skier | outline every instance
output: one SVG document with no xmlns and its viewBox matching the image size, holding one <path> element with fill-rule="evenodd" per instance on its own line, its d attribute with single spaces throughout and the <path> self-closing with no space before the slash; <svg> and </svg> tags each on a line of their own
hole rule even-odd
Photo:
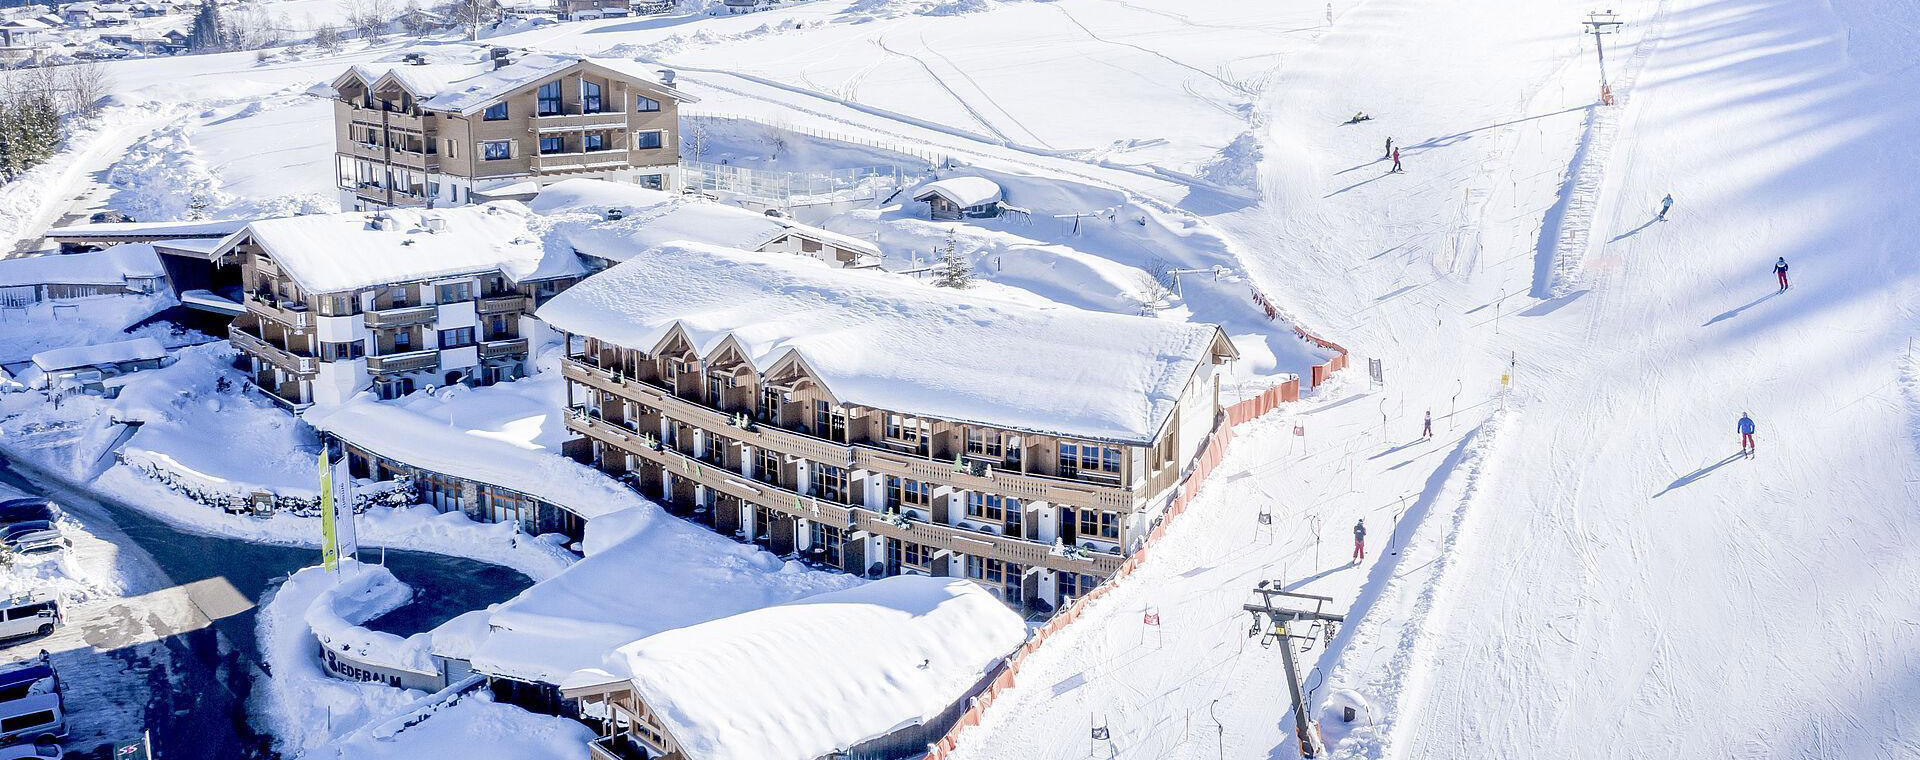
<svg viewBox="0 0 1920 760">
<path fill-rule="evenodd" d="M 1737 431 L 1740 435 L 1742 440 L 1742 454 L 1751 457 L 1756 448 L 1754 443 L 1755 425 L 1748 413 L 1744 413 L 1737 423 Z"/>
<path fill-rule="evenodd" d="M 1780 291 L 1784 291 L 1790 288 L 1788 273 L 1789 265 L 1785 262 L 1784 257 L 1780 257 L 1774 266 L 1774 270 L 1778 279 Z"/>
<path fill-rule="evenodd" d="M 1391 151 L 1391 156 L 1393 165 L 1390 173 L 1401 173 L 1402 169 L 1400 149 L 1396 148 Z"/>
<path fill-rule="evenodd" d="M 1427 410 L 1425 416 L 1422 437 L 1429 440 L 1433 436 L 1432 427 L 1432 420 L 1431 411 Z"/>
<path fill-rule="evenodd" d="M 1393 140 L 1390 136 L 1386 138 L 1385 148 L 1385 152 L 1383 155 L 1383 160 L 1388 159 L 1392 157 L 1394 147 Z"/>
<path fill-rule="evenodd" d="M 1661 221 L 1665 221 L 1667 214 L 1673 203 L 1673 197 L 1669 192 L 1662 201 L 1660 210 L 1657 215 L 1657 220 Z"/>
<path fill-rule="evenodd" d="M 1353 557 L 1353 563 L 1357 563 L 1365 559 L 1365 548 L 1364 543 L 1366 531 L 1364 523 L 1364 517 L 1356 523 L 1354 529 L 1355 545 Z"/>
</svg>

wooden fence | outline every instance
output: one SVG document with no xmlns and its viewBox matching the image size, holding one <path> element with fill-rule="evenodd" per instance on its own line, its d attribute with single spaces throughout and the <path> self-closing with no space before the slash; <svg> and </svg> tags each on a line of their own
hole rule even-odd
<svg viewBox="0 0 1920 760">
<path fill-rule="evenodd" d="M 1237 427 L 1277 409 L 1280 404 L 1299 400 L 1299 380 L 1295 378 L 1226 408 L 1195 458 L 1165 513 L 1150 531 L 1145 542 L 1128 557 L 1115 574 L 1056 614 L 1037 630 L 1009 657 L 1005 669 L 971 703 L 942 738 L 931 746 L 924 760 L 946 760 L 953 752 L 963 731 L 978 724 L 981 717 L 1003 691 L 1015 686 L 1022 663 L 1052 636 L 1079 618 L 1088 606 L 1105 595 L 1117 582 L 1127 577 L 1145 562 L 1172 522 L 1190 506 L 1212 472 L 1224 458 Z M 1323 381 L 1326 374 L 1346 367 L 1346 349 L 1297 328 L 1302 338 L 1338 352 L 1337 358 L 1313 368 L 1315 385 Z"/>
</svg>

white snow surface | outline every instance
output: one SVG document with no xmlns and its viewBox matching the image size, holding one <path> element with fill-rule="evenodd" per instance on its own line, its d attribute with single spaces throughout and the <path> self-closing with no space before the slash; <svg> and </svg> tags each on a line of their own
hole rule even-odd
<svg viewBox="0 0 1920 760">
<path fill-rule="evenodd" d="M 419 210 L 413 209 L 309 215 L 261 220 L 248 225 L 246 234 L 265 249 L 302 288 L 313 293 L 341 292 L 388 283 L 412 282 L 499 270 L 514 281 L 581 275 L 585 270 L 571 250 L 547 247 L 530 227 L 538 218 L 517 202 L 499 201 L 477 206 Z M 375 220 L 387 218 L 390 229 L 375 229 Z M 429 228 L 434 219 L 445 226 L 439 232 Z"/>
<path fill-rule="evenodd" d="M 936 195 L 957 206 L 970 207 L 994 203 L 1002 200 L 1002 191 L 999 185 L 983 177 L 952 177 L 927 183 L 915 189 L 912 196 L 916 200 L 924 200 Z"/>
<path fill-rule="evenodd" d="M 631 185 L 595 179 L 569 179 L 547 186 L 528 204 L 534 211 L 552 218 L 555 236 L 578 252 L 621 263 L 651 248 L 671 242 L 697 242 L 750 251 L 758 250 L 793 231 L 848 248 L 880 255 L 873 243 L 819 228 L 725 204 Z M 610 209 L 621 209 L 624 218 L 610 221 L 604 215 Z"/>
<path fill-rule="evenodd" d="M 45 372 L 125 362 L 160 359 L 167 355 L 166 349 L 153 337 L 141 337 L 123 341 L 55 349 L 34 354 L 32 360 L 35 366 Z"/>
<path fill-rule="evenodd" d="M 0 287 L 24 286 L 46 284 L 100 285 L 123 285 L 127 278 L 154 278 L 167 276 L 152 246 L 145 244 L 125 244 L 94 252 L 62 255 L 52 254 L 0 260 Z"/>
<path fill-rule="evenodd" d="M 732 336 L 755 367 L 764 370 L 797 352 L 841 402 L 1020 430 L 1130 443 L 1150 442 L 1174 409 L 1182 389 L 1211 355 L 1217 327 L 1059 307 L 1046 309 L 968 295 L 883 272 L 839 270 L 809 258 L 759 255 L 708 245 L 680 243 L 660 246 L 581 283 L 545 304 L 538 315 L 557 329 L 650 351 L 676 326 L 684 330 L 699 354 L 708 355 Z"/>
<path fill-rule="evenodd" d="M 622 647 L 607 658 L 611 671 L 630 677 L 634 689 L 690 756 L 715 760 L 811 760 L 932 718 L 959 700 L 1026 637 L 1022 619 L 987 590 L 968 580 L 905 575 L 653 635 Z"/>
</svg>

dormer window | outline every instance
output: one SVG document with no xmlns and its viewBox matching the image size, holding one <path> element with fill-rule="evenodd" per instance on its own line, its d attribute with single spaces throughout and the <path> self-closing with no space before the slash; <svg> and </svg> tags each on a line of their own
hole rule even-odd
<svg viewBox="0 0 1920 760">
<path fill-rule="evenodd" d="M 558 79 L 540 86 L 537 92 L 537 115 L 542 116 L 562 115 L 561 83 Z"/>
<path fill-rule="evenodd" d="M 508 104 L 504 102 L 500 102 L 489 106 L 483 111 L 483 121 L 501 121 L 509 118 L 508 109 Z"/>
</svg>

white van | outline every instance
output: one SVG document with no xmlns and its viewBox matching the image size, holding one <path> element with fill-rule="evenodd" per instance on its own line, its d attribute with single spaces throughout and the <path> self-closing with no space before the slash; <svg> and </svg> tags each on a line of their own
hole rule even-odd
<svg viewBox="0 0 1920 760">
<path fill-rule="evenodd" d="M 56 744 L 66 739 L 67 731 L 62 701 L 58 694 L 46 694 L 28 697 L 0 705 L 0 745 L 19 743 L 23 742 L 38 745 Z"/>
<path fill-rule="evenodd" d="M 0 603 L 0 639 L 31 635 L 48 635 L 62 622 L 57 599 L 47 594 L 35 593 L 12 598 Z"/>
</svg>

